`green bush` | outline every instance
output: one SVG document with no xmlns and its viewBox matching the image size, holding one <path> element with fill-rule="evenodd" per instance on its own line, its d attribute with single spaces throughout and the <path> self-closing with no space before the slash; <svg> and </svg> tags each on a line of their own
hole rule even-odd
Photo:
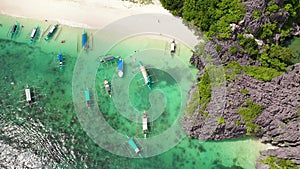
<svg viewBox="0 0 300 169">
<path fill-rule="evenodd" d="M 239 75 L 243 72 L 242 67 L 238 62 L 234 61 L 229 63 L 225 66 L 224 67 L 226 71 L 226 75 L 225 73 L 226 79 L 227 81 L 231 82 Z"/>
<path fill-rule="evenodd" d="M 238 120 L 235 120 L 234 123 L 235 125 L 240 126 L 241 124 L 242 123 Z"/>
<path fill-rule="evenodd" d="M 270 81 L 274 78 L 284 73 L 282 72 L 280 72 L 275 69 L 271 68 L 262 67 L 250 66 L 244 66 L 243 69 L 245 72 L 245 73 L 254 78 L 258 80 L 266 82 Z"/>
<path fill-rule="evenodd" d="M 272 156 L 267 156 L 264 160 L 260 160 L 260 163 L 267 164 L 269 165 L 270 169 L 299 169 L 300 166 L 295 164 L 290 160 L 279 158 Z"/>
<path fill-rule="evenodd" d="M 258 19 L 261 15 L 263 13 L 259 10 L 257 10 L 253 12 L 253 15 L 254 19 Z"/>
<path fill-rule="evenodd" d="M 226 122 L 224 118 L 222 117 L 217 117 L 217 120 L 219 124 L 224 124 Z"/>
<path fill-rule="evenodd" d="M 186 109 L 187 114 L 190 115 L 194 112 L 199 108 L 199 111 L 198 109 L 199 114 L 204 114 L 204 110 L 205 110 L 208 103 L 210 102 L 211 98 L 211 84 L 209 75 L 206 69 L 197 87 L 196 91 L 192 94 L 191 99 Z"/>
<path fill-rule="evenodd" d="M 226 71 L 226 80 L 232 82 L 236 77 L 244 72 L 250 76 L 258 80 L 263 81 L 265 82 L 270 81 L 274 78 L 284 73 L 285 72 L 277 71 L 276 69 L 263 67 L 261 66 L 240 66 L 238 62 L 232 61 L 234 62 L 231 62 L 225 66 L 224 67 Z"/>
<path fill-rule="evenodd" d="M 290 65 L 294 56 L 293 52 L 289 49 L 288 48 L 273 44 L 268 48 L 266 48 L 266 52 L 265 52 L 260 55 L 259 60 L 262 64 L 264 67 L 268 67 L 273 68 L 280 71 L 285 71 L 287 65 Z"/>
<path fill-rule="evenodd" d="M 215 36 L 220 39 L 224 38 L 225 39 L 231 38 L 231 30 L 229 26 L 230 23 L 236 23 L 242 19 L 245 13 L 245 8 L 243 4 L 238 0 L 225 0 L 221 1 L 217 0 L 204 1 L 200 0 L 184 0 L 183 9 L 182 11 L 183 19 L 190 22 L 195 25 L 203 31 L 209 36 L 207 37 Z"/>
<path fill-rule="evenodd" d="M 164 8 L 171 11 L 172 14 L 176 16 L 182 16 L 182 10 L 184 2 L 183 0 L 160 0 L 161 3 Z"/>
<path fill-rule="evenodd" d="M 244 87 L 241 91 L 241 93 L 245 95 L 248 94 L 248 90 L 245 88 Z"/>
<path fill-rule="evenodd" d="M 239 50 L 237 46 L 231 46 L 229 49 L 229 53 L 231 54 L 235 54 L 238 53 Z"/>
<path fill-rule="evenodd" d="M 239 43 L 245 50 L 249 55 L 255 59 L 256 59 L 256 58 L 258 54 L 258 45 L 254 38 L 252 38 L 244 37 L 243 35 L 239 35 L 238 37 Z"/>
<path fill-rule="evenodd" d="M 259 105 L 254 103 L 253 101 L 246 99 L 247 107 L 241 107 L 238 109 L 238 113 L 242 118 L 245 122 L 247 129 L 247 135 L 249 135 L 256 134 L 259 130 L 259 126 L 256 124 L 252 122 L 260 115 L 262 111 L 262 107 Z"/>
<path fill-rule="evenodd" d="M 279 10 L 279 6 L 275 4 L 273 4 L 267 7 L 267 11 L 272 12 L 270 13 L 274 13 L 278 11 Z"/>
<path fill-rule="evenodd" d="M 209 76 L 207 72 L 205 70 L 205 72 L 202 77 L 198 85 L 199 97 L 199 102 L 202 106 L 201 110 L 205 110 L 207 104 L 210 102 L 211 98 L 211 86 Z"/>
</svg>

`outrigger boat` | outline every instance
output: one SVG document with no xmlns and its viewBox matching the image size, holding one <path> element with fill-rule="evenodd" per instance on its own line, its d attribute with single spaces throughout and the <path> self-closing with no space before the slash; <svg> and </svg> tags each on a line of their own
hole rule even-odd
<svg viewBox="0 0 300 169">
<path fill-rule="evenodd" d="M 112 61 L 116 59 L 116 57 L 114 56 L 111 56 L 107 57 L 103 59 L 100 60 L 100 64 L 101 63 Z"/>
<path fill-rule="evenodd" d="M 104 79 L 104 85 L 106 90 L 110 97 L 112 96 L 111 91 L 110 85 L 107 79 Z"/>
<path fill-rule="evenodd" d="M 146 112 L 147 111 L 144 111 L 142 123 L 143 127 L 143 131 L 144 137 L 145 139 L 147 137 L 148 127 L 147 123 L 148 125 L 148 118 Z"/>
<path fill-rule="evenodd" d="M 30 109 L 31 107 L 32 100 L 31 96 L 31 92 L 29 86 L 27 85 L 25 90 L 26 100 L 29 105 Z"/>
<path fill-rule="evenodd" d="M 85 95 L 86 103 L 87 107 L 90 107 L 90 96 L 88 88 L 85 90 Z"/>
<path fill-rule="evenodd" d="M 171 55 L 175 53 L 176 43 L 175 45 L 175 41 L 174 39 L 171 43 L 170 47 L 170 51 Z"/>
<path fill-rule="evenodd" d="M 123 62 L 124 62 L 122 58 L 119 58 L 118 63 L 118 75 L 119 77 L 123 77 L 124 72 L 123 71 L 124 67 L 123 66 Z"/>
<path fill-rule="evenodd" d="M 10 37 L 13 38 L 16 34 L 19 28 L 19 24 L 20 23 L 16 22 L 11 29 L 10 33 Z"/>
<path fill-rule="evenodd" d="M 52 37 L 56 30 L 58 26 L 58 24 L 54 25 L 53 25 L 47 35 L 45 39 L 46 41 L 50 39 Z"/>
<path fill-rule="evenodd" d="M 144 79 L 144 83 L 146 84 L 149 89 L 151 89 L 151 85 L 150 87 L 151 84 L 151 81 L 146 69 L 144 65 L 143 67 L 143 65 L 139 60 L 138 62 L 139 68 L 142 74 Z"/>
<path fill-rule="evenodd" d="M 58 56 L 59 68 L 61 71 L 63 67 L 63 57 L 61 52 Z"/>
<path fill-rule="evenodd" d="M 84 29 L 84 33 L 82 35 L 82 46 L 85 51 L 87 48 L 87 34 L 86 29 Z"/>
<path fill-rule="evenodd" d="M 138 148 L 136 144 L 133 140 L 134 139 L 129 138 L 126 134 L 127 140 L 128 142 L 131 147 L 135 152 L 137 155 L 138 153 L 141 158 L 141 155 L 139 153 L 140 153 L 140 149 Z"/>
<path fill-rule="evenodd" d="M 39 28 L 37 25 L 32 31 L 31 36 L 30 34 L 30 39 L 29 43 L 32 44 L 37 34 Z"/>
</svg>

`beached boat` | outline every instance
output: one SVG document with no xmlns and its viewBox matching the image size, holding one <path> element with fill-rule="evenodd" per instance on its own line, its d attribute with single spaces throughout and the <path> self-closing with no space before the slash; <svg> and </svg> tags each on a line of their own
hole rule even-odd
<svg viewBox="0 0 300 169">
<path fill-rule="evenodd" d="M 61 52 L 58 56 L 59 68 L 61 71 L 63 67 L 63 57 Z"/>
<path fill-rule="evenodd" d="M 123 77 L 124 72 L 124 68 L 123 63 L 124 62 L 122 58 L 119 58 L 118 63 L 118 75 L 119 77 Z"/>
<path fill-rule="evenodd" d="M 111 91 L 110 85 L 107 79 L 104 79 L 104 85 L 106 90 L 110 97 L 112 96 Z"/>
<path fill-rule="evenodd" d="M 85 51 L 87 48 L 87 33 L 85 28 L 84 31 L 82 35 L 82 46 Z"/>
<path fill-rule="evenodd" d="M 47 35 L 45 39 L 45 40 L 49 40 L 53 35 L 57 29 L 58 28 L 58 24 L 54 25 L 53 25 Z"/>
<path fill-rule="evenodd" d="M 142 123 L 143 127 L 142 125 L 144 137 L 145 139 L 147 137 L 148 129 L 148 118 L 146 112 L 147 111 L 144 111 Z"/>
<path fill-rule="evenodd" d="M 19 24 L 17 21 L 12 27 L 10 31 L 10 37 L 13 38 L 17 33 L 19 28 Z"/>
<path fill-rule="evenodd" d="M 31 36 L 30 34 L 30 39 L 29 43 L 32 44 L 37 34 L 39 28 L 37 25 L 32 31 Z"/>
<path fill-rule="evenodd" d="M 144 82 L 147 86 L 150 90 L 151 88 L 150 84 L 151 86 L 151 81 L 146 69 L 144 65 L 139 61 L 138 62 L 139 68 L 142 74 L 144 81 Z"/>
<path fill-rule="evenodd" d="M 170 48 L 170 53 L 173 54 L 175 53 L 176 46 L 175 41 L 174 39 L 171 43 Z"/>
</svg>

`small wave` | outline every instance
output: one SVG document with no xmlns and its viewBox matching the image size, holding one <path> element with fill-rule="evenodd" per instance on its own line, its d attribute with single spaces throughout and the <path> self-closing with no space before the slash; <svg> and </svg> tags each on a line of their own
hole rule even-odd
<svg viewBox="0 0 300 169">
<path fill-rule="evenodd" d="M 0 131 L 1 135 L 0 144 L 0 161 L 1 167 L 8 168 L 12 167 L 17 168 L 58 168 L 66 166 L 71 166 L 69 162 L 74 163 L 74 160 L 70 159 L 68 155 L 67 149 L 61 145 L 55 136 L 44 130 L 45 130 L 43 125 L 38 119 L 35 123 L 32 119 L 27 119 L 25 123 L 18 125 L 11 122 L 4 121 L 0 117 Z"/>
</svg>

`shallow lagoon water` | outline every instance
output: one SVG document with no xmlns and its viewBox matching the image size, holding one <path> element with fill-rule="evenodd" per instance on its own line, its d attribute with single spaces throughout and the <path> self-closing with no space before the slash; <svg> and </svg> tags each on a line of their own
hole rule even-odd
<svg viewBox="0 0 300 169">
<path fill-rule="evenodd" d="M 50 168 L 58 167 L 63 168 L 181 168 L 239 168 L 254 168 L 255 159 L 259 156 L 259 151 L 264 150 L 266 146 L 253 139 L 240 139 L 234 140 L 201 142 L 187 137 L 172 149 L 162 154 L 153 157 L 141 159 L 130 159 L 114 155 L 104 150 L 96 144 L 88 137 L 79 124 L 72 102 L 72 74 L 78 52 L 78 42 L 82 29 L 63 26 L 60 35 L 55 39 L 46 42 L 42 39 L 31 45 L 27 41 L 32 28 L 37 24 L 47 27 L 51 22 L 23 19 L 16 19 L 25 27 L 16 39 L 10 40 L 6 35 L 11 25 L 15 22 L 16 18 L 4 16 L 0 16 L 2 27 L 0 27 L 1 38 L 0 45 L 0 64 L 2 68 L 0 85 L 1 89 L 0 95 L 1 101 L 1 142 L 2 147 L 10 145 L 17 152 L 17 156 L 25 161 L 27 166 L 36 167 L 44 166 Z M 101 108 L 108 122 L 119 132 L 127 132 L 131 135 L 136 135 L 136 123 L 128 120 L 122 116 L 109 104 L 110 98 L 105 96 L 105 92 L 98 84 L 97 90 L 99 97 L 103 97 L 106 104 Z M 111 50 L 117 56 L 132 51 L 134 45 L 137 49 L 146 44 L 154 48 L 161 47 L 164 51 L 167 40 L 152 38 L 148 36 L 128 39 Z M 130 99 L 138 111 L 149 108 L 148 99 L 135 99 L 142 94 L 148 94 L 148 89 L 140 89 L 141 93 L 136 92 L 136 84 L 133 80 L 129 88 L 131 94 Z M 176 85 L 168 86 L 174 83 L 173 79 L 163 72 L 153 69 L 160 79 L 165 79 L 155 84 L 158 89 L 169 91 L 171 97 L 176 94 Z M 178 118 L 176 114 L 169 113 L 160 115 L 154 122 L 154 135 L 159 133 L 172 124 L 172 120 Z M 38 99 L 31 109 L 18 102 L 25 99 L 24 90 L 26 84 L 30 85 L 31 89 L 35 89 Z M 114 66 L 104 74 L 99 73 L 99 85 L 103 83 L 103 77 L 113 78 L 116 74 Z M 56 57 L 61 50 L 64 55 L 64 66 L 62 71 L 58 70 Z M 2 153 L 0 164 L 5 163 L 5 159 L 11 159 L 11 164 L 16 166 L 20 165 L 20 160 L 13 160 L 9 154 Z M 179 55 L 184 62 L 188 63 L 190 50 L 181 50 Z M 29 157 L 40 159 L 35 164 L 28 159 Z M 176 99 L 173 106 L 171 103 L 169 109 L 176 109 Z M 65 44 L 59 43 L 62 39 L 66 40 Z M 132 73 L 130 69 L 124 73 Z M 28 153 L 26 158 L 24 152 Z M 120 47 L 123 45 L 128 48 Z"/>
</svg>

